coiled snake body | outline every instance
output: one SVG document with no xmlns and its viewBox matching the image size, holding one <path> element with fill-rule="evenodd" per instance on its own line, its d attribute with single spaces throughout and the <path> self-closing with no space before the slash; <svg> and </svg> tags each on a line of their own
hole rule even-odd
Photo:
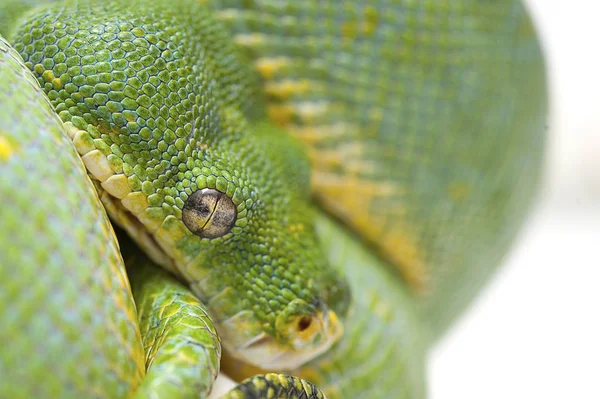
<svg viewBox="0 0 600 399">
<path fill-rule="evenodd" d="M 542 56 L 529 19 L 519 1 L 497 0 L 348 2 L 139 0 L 128 2 L 73 1 L 33 4 L 4 1 L 0 18 L 0 79 L 2 90 L 0 113 L 0 342 L 0 397 L 207 397 L 220 368 L 238 380 L 258 374 L 227 394 L 231 397 L 425 397 L 424 366 L 426 349 L 465 307 L 497 265 L 517 232 L 535 191 L 543 150 L 546 97 Z M 106 212 L 143 250 L 119 232 L 119 245 Z"/>
</svg>

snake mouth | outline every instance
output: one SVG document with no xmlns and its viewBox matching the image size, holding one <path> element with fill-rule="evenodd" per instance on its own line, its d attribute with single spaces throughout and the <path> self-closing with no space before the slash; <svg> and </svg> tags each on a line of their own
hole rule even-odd
<svg viewBox="0 0 600 399">
<path fill-rule="evenodd" d="M 318 313 L 311 321 L 309 326 L 304 325 L 304 330 L 298 333 L 291 342 L 283 344 L 267 333 L 263 332 L 238 345 L 228 340 L 223 340 L 223 345 L 232 356 L 246 363 L 268 370 L 292 370 L 300 367 L 304 364 L 325 352 L 343 336 L 343 325 L 333 310 L 325 313 Z"/>
<path fill-rule="evenodd" d="M 162 266 L 177 276 L 182 276 L 177 263 L 173 257 L 168 255 L 169 244 L 173 239 L 165 239 L 169 237 L 163 230 L 166 220 L 157 221 L 149 217 L 145 212 L 149 206 L 147 196 L 140 191 L 134 191 L 129 185 L 127 178 L 122 171 L 118 173 L 111 167 L 107 156 L 90 144 L 91 136 L 88 130 L 78 128 L 70 122 L 64 122 L 64 127 L 92 179 L 98 195 L 112 221 L 125 230 L 154 262 Z M 177 234 L 182 235 L 181 231 L 174 232 L 170 231 L 173 236 Z"/>
</svg>

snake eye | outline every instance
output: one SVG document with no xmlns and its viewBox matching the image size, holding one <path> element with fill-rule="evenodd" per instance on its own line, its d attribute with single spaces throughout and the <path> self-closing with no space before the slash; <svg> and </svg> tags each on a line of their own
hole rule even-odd
<svg viewBox="0 0 600 399">
<path fill-rule="evenodd" d="M 210 239 L 220 237 L 228 233 L 235 223 L 237 215 L 236 207 L 229 196 L 219 191 L 207 188 L 195 192 L 189 196 L 184 205 L 182 212 L 182 219 L 187 228 L 196 235 L 201 237 Z"/>
</svg>

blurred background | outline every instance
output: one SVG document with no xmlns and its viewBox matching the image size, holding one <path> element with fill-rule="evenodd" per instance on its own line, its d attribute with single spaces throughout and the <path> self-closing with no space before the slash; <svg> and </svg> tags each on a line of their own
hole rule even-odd
<svg viewBox="0 0 600 399">
<path fill-rule="evenodd" d="M 431 353 L 429 371 L 431 399 L 560 398 L 600 398 L 600 30 L 600 6 L 596 0 L 526 0 L 538 29 L 546 54 L 551 95 L 550 138 L 545 185 L 536 209 L 512 251 L 506 258 L 506 264 L 472 307 Z"/>
</svg>

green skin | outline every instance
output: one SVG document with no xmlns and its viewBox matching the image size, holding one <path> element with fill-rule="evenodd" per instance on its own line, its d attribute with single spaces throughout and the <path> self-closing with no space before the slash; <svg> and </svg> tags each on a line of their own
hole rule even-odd
<svg viewBox="0 0 600 399">
<path fill-rule="evenodd" d="M 228 370 L 236 375 L 253 374 L 243 363 L 304 378 L 268 374 L 250 379 L 228 394 L 232 398 L 276 395 L 322 397 L 309 380 L 330 397 L 426 397 L 424 367 L 426 350 L 468 304 L 499 263 L 528 210 L 538 180 L 543 151 L 546 98 L 542 56 L 528 17 L 518 1 L 455 1 L 447 4 L 398 0 L 387 6 L 279 1 L 274 5 L 243 1 L 192 1 L 72 2 L 27 10 L 18 2 L 0 12 L 0 32 L 11 42 L 0 41 L 0 79 L 3 83 L 0 113 L 0 221 L 0 324 L 0 341 L 12 343 L 0 355 L 0 397 L 206 397 L 218 372 L 222 348 L 234 361 Z M 196 191 L 208 188 L 223 192 L 236 208 L 236 222 L 225 236 L 209 239 L 195 235 L 182 220 L 187 199 Z M 125 237 L 117 241 L 104 209 L 152 259 L 178 278 L 160 270 Z"/>
</svg>

